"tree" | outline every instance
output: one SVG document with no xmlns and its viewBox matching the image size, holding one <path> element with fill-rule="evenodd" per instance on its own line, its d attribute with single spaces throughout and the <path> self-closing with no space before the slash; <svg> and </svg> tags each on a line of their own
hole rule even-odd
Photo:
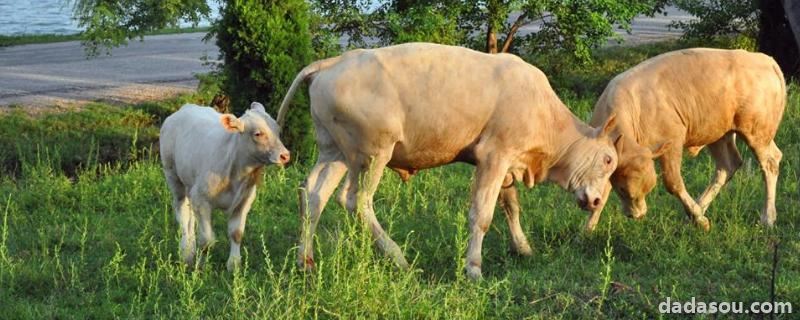
<svg viewBox="0 0 800 320">
<path fill-rule="evenodd" d="M 761 0 L 759 4 L 760 13 L 759 18 L 758 47 L 760 51 L 773 57 L 779 65 L 786 78 L 790 78 L 797 79 L 800 74 L 800 53 L 798 50 L 798 44 L 787 19 L 784 7 L 779 1 L 775 1 Z"/>
<path fill-rule="evenodd" d="M 467 45 L 492 53 L 509 52 L 515 43 L 538 53 L 566 52 L 580 61 L 589 61 L 591 49 L 604 43 L 609 37 L 616 37 L 614 26 L 629 29 L 631 20 L 638 14 L 653 14 L 662 8 L 668 0 L 593 0 L 575 1 L 553 0 L 482 0 L 478 1 L 446 0 L 440 1 L 422 0 L 378 1 L 377 9 L 369 6 L 370 2 L 354 0 L 317 0 L 317 13 L 329 19 L 330 32 L 350 38 L 350 46 L 366 46 L 365 40 L 371 37 L 378 38 L 378 44 L 387 44 L 411 41 L 427 41 Z M 541 25 L 540 29 L 523 37 L 518 36 L 519 29 L 532 24 Z M 482 45 L 476 45 L 478 37 L 483 38 Z"/>
<path fill-rule="evenodd" d="M 220 57 L 223 62 L 221 69 L 224 81 L 222 87 L 223 91 L 230 97 L 233 110 L 239 112 L 248 107 L 252 101 L 263 102 L 270 114 L 275 115 L 284 95 L 300 69 L 309 63 L 313 57 L 311 34 L 309 30 L 310 19 L 308 6 L 305 0 L 230 0 L 221 8 L 221 18 L 213 24 L 211 34 L 216 36 L 216 43 L 220 50 Z M 291 114 L 281 139 L 297 153 L 308 156 L 313 149 L 312 128 L 308 112 Z M 296 99 L 300 104 L 305 99 Z"/>
<path fill-rule="evenodd" d="M 129 39 L 142 38 L 146 32 L 177 26 L 179 21 L 183 20 L 197 24 L 203 19 L 208 19 L 210 14 L 210 8 L 206 0 L 164 0 L 160 1 L 142 0 L 67 0 L 74 1 L 74 15 L 78 22 L 79 27 L 86 28 L 82 35 L 85 48 L 88 56 L 96 56 L 102 50 L 109 54 L 111 48 L 126 44 Z"/>
<path fill-rule="evenodd" d="M 756 39 L 758 50 L 773 57 L 780 66 L 786 78 L 797 78 L 800 74 L 800 60 L 798 53 L 798 46 L 788 21 L 782 0 L 746 0 L 736 1 L 714 0 L 675 0 L 675 5 L 699 18 L 689 22 L 674 23 L 671 25 L 685 29 L 684 37 L 689 38 L 706 40 L 717 36 L 742 35 L 748 38 Z"/>
<path fill-rule="evenodd" d="M 509 52 L 521 27 L 535 23 L 540 25 L 540 29 L 518 40 L 534 52 L 541 53 L 556 51 L 566 51 L 579 61 L 585 62 L 590 60 L 591 49 L 603 44 L 610 38 L 618 37 L 614 31 L 615 26 L 630 31 L 630 24 L 634 17 L 641 14 L 651 15 L 662 9 L 666 2 L 665 0 L 587 0 L 583 1 L 539 0 L 516 1 L 504 0 L 475 1 L 472 10 L 478 22 L 486 22 L 486 52 Z M 498 46 L 498 35 L 504 33 L 502 45 Z M 512 15 L 518 15 L 510 22 Z"/>
</svg>

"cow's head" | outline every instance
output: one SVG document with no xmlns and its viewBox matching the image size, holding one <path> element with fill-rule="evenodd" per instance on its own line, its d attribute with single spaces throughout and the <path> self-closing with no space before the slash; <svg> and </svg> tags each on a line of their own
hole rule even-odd
<svg viewBox="0 0 800 320">
<path fill-rule="evenodd" d="M 257 102 L 253 102 L 245 114 L 238 118 L 231 114 L 224 114 L 220 116 L 221 122 L 226 131 L 240 135 L 243 139 L 239 140 L 244 142 L 239 151 L 252 158 L 256 162 L 266 164 L 270 163 L 283 165 L 289 162 L 290 158 L 290 154 L 281 141 L 279 137 L 279 128 L 277 124 L 269 114 L 267 114 L 263 105 Z"/>
<path fill-rule="evenodd" d="M 657 181 L 657 177 L 653 160 L 661 156 L 669 148 L 669 143 L 662 144 L 653 150 L 640 146 L 638 143 L 631 139 L 623 137 L 620 143 L 624 145 L 622 151 L 619 155 L 619 164 L 616 170 L 611 177 L 611 182 L 617 194 L 620 196 L 624 211 L 627 216 L 631 218 L 638 219 L 643 218 L 647 211 L 646 196 L 652 191 L 655 186 Z"/>
<path fill-rule="evenodd" d="M 615 117 L 611 116 L 604 125 L 594 130 L 592 134 L 577 140 L 569 146 L 559 163 L 557 182 L 574 194 L 579 205 L 582 209 L 593 212 L 598 209 L 603 207 L 605 200 L 603 196 L 605 189 L 611 175 L 617 167 L 618 159 L 615 141 L 610 138 L 610 133 L 614 127 Z"/>
</svg>

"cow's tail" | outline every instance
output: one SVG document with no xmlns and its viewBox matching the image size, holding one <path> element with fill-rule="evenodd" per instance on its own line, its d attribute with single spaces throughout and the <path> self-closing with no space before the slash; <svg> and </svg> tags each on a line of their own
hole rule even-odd
<svg viewBox="0 0 800 320">
<path fill-rule="evenodd" d="M 283 129 L 285 123 L 286 113 L 288 112 L 288 108 L 298 88 L 301 84 L 309 79 L 316 73 L 322 70 L 326 69 L 335 64 L 340 60 L 340 56 L 317 61 L 310 64 L 304 68 L 299 72 L 289 88 L 287 93 L 281 104 L 278 112 L 277 121 L 280 128 Z"/>
</svg>

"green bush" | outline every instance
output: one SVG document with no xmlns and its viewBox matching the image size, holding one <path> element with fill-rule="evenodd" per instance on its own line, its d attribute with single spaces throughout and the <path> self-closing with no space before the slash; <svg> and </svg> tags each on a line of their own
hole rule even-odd
<svg viewBox="0 0 800 320">
<path fill-rule="evenodd" d="M 698 18 L 685 22 L 673 22 L 670 26 L 685 30 L 684 37 L 706 39 L 716 36 L 721 35 L 743 34 L 749 37 L 755 37 L 758 31 L 758 21 L 759 15 L 758 2 L 754 0 L 733 1 L 721 0 L 675 0 L 674 4 L 681 9 L 686 11 Z"/>
<path fill-rule="evenodd" d="M 287 90 L 298 72 L 311 61 L 313 54 L 309 29 L 310 20 L 308 6 L 304 0 L 273 1 L 267 0 L 236 0 L 226 2 L 221 9 L 221 18 L 215 22 L 212 31 L 216 36 L 221 57 L 224 62 L 222 66 L 223 83 L 222 89 L 231 99 L 231 109 L 238 114 L 247 108 L 253 100 L 264 104 L 270 114 L 274 117 Z M 313 129 L 307 109 L 298 106 L 307 106 L 306 99 L 303 94 L 298 94 L 293 101 L 295 112 L 290 112 L 282 136 L 283 142 L 300 158 L 308 158 L 314 145 Z"/>
</svg>

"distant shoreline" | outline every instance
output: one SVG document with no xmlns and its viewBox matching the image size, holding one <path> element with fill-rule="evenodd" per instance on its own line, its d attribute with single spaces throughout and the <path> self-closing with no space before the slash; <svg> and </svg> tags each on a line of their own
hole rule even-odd
<svg viewBox="0 0 800 320">
<path fill-rule="evenodd" d="M 0 47 L 4 47 L 29 44 L 49 43 L 82 40 L 81 33 L 75 33 L 71 34 L 33 34 L 11 35 L 0 35 Z M 152 35 L 175 34 L 201 32 L 208 32 L 211 27 L 205 26 L 203 27 L 169 28 L 154 31 L 146 33 L 145 35 Z"/>
</svg>

